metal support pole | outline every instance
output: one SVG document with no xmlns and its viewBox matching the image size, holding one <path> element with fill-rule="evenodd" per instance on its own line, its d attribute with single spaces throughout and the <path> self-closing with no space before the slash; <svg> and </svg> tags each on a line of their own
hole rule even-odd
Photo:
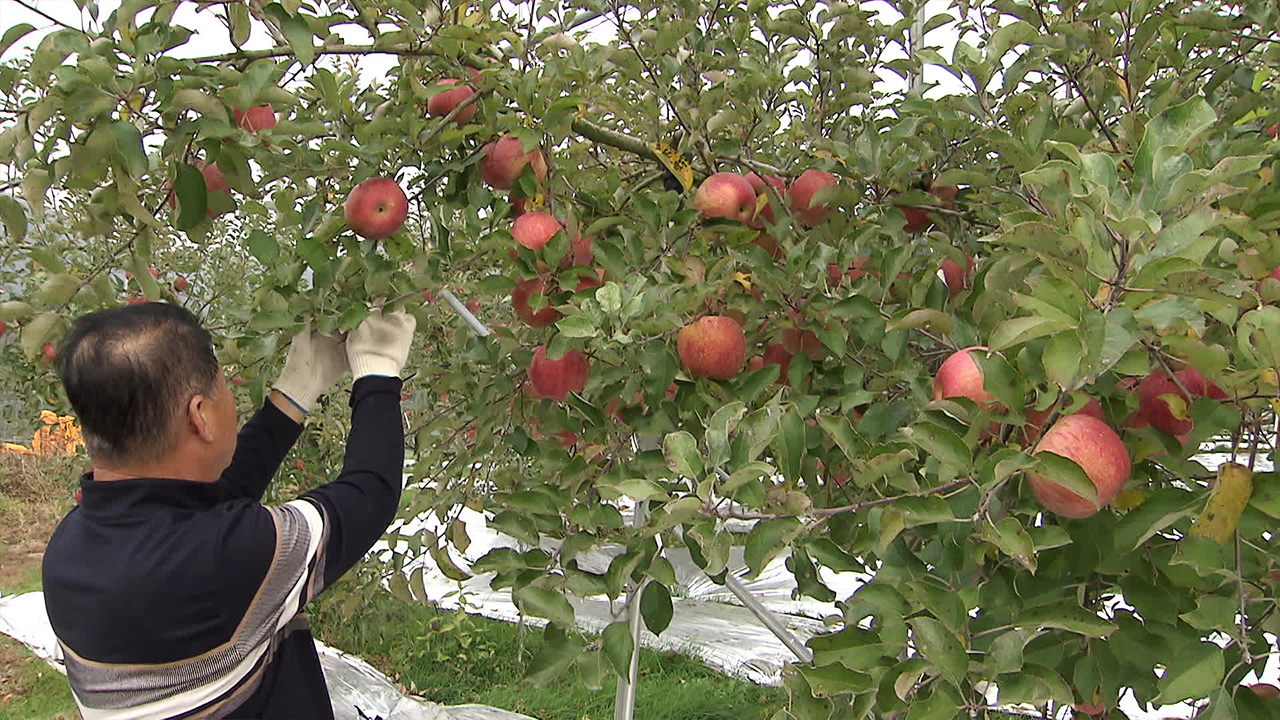
<svg viewBox="0 0 1280 720">
<path fill-rule="evenodd" d="M 614 720 L 633 720 L 635 711 L 641 631 L 640 598 L 648 579 L 647 578 L 628 593 L 626 611 L 633 648 L 629 668 L 628 678 L 619 677 L 616 691 Z M 637 502 L 633 515 L 632 528 L 642 528 L 647 520 L 648 500 Z M 644 446 L 651 444 L 646 438 L 640 438 L 639 445 Z"/>
<path fill-rule="evenodd" d="M 648 581 L 647 577 L 628 597 L 627 606 L 627 617 L 633 645 L 628 678 L 619 677 L 616 690 L 614 720 L 633 720 L 635 711 L 640 649 L 641 619 L 639 597 Z"/>
<path fill-rule="evenodd" d="M 926 20 L 926 6 L 927 0 L 917 0 L 918 4 L 913 21 L 909 28 L 908 35 L 908 53 L 913 62 L 917 59 L 917 51 L 923 42 L 924 28 Z M 909 87 L 912 92 L 920 92 L 923 87 L 923 67 L 919 71 L 912 69 Z"/>
<path fill-rule="evenodd" d="M 452 310 L 467 323 L 478 336 L 485 337 L 491 334 L 491 331 L 472 313 L 465 307 L 450 290 L 441 290 L 440 294 Z"/>
<path fill-rule="evenodd" d="M 769 631 L 773 634 L 803 663 L 810 663 L 813 659 L 813 653 L 801 640 L 788 630 L 779 618 L 765 606 L 731 573 L 725 573 L 725 585 L 757 618 Z"/>
<path fill-rule="evenodd" d="M 788 630 L 779 618 L 765 606 L 731 572 L 725 572 L 725 586 L 755 615 L 757 619 L 789 649 L 801 662 L 808 663 L 813 661 L 813 653 L 801 640 Z M 722 468 L 716 468 L 716 472 L 722 481 L 730 477 Z"/>
</svg>

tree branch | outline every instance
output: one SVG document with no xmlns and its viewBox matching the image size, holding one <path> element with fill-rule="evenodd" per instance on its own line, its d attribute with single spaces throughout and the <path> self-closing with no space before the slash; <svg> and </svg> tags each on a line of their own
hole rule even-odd
<svg viewBox="0 0 1280 720">
<path fill-rule="evenodd" d="M 571 127 L 574 131 L 590 140 L 654 161 L 660 162 L 656 153 L 643 140 L 626 135 L 622 133 L 599 126 L 584 119 L 579 118 L 572 121 Z"/>
<path fill-rule="evenodd" d="M 412 46 L 407 44 L 376 46 L 378 45 L 342 45 L 321 46 L 315 49 L 316 55 L 363 55 L 384 54 L 414 57 L 438 56 L 443 57 L 441 53 L 429 47 Z M 190 62 L 203 63 L 212 63 L 245 60 L 249 61 L 272 58 L 294 56 L 293 50 L 288 47 L 275 47 L 263 50 L 244 50 L 215 55 L 191 58 Z"/>
<path fill-rule="evenodd" d="M 869 501 L 833 508 L 826 508 L 815 510 L 813 514 L 818 517 L 828 517 L 849 512 L 855 512 L 865 509 L 891 504 L 902 499 L 927 497 L 946 493 L 973 484 L 973 478 L 966 477 L 919 493 L 912 493 Z"/>
</svg>

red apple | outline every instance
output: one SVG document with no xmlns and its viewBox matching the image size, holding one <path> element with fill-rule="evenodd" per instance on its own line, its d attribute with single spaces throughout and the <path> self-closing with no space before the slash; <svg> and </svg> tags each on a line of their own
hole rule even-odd
<svg viewBox="0 0 1280 720">
<path fill-rule="evenodd" d="M 193 165 L 200 171 L 206 186 L 206 193 L 208 200 L 207 215 L 211 217 L 231 211 L 229 207 L 216 213 L 213 207 L 215 200 L 214 193 L 221 192 L 230 197 L 230 189 L 221 170 L 216 163 L 205 164 L 200 162 Z M 171 209 L 177 209 L 177 192 L 169 192 L 167 203 Z M 126 271 L 126 281 L 132 279 L 132 274 Z"/>
<path fill-rule="evenodd" d="M 423 291 L 422 296 L 423 300 L 427 303 L 433 303 L 435 298 L 431 291 Z"/>
<path fill-rule="evenodd" d="M 776 343 L 767 346 L 762 356 L 754 357 L 748 367 L 753 370 L 760 369 L 769 364 L 779 365 L 779 375 L 776 384 L 787 384 L 790 361 L 794 355 L 782 344 Z"/>
<path fill-rule="evenodd" d="M 374 240 L 390 236 L 403 226 L 408 212 L 408 198 L 398 183 L 390 177 L 369 178 L 352 190 L 344 205 L 345 218 L 352 231 L 364 238 Z"/>
<path fill-rule="evenodd" d="M 0 336 L 3 336 L 7 330 L 7 325 L 4 321 L 0 321 Z"/>
<path fill-rule="evenodd" d="M 1106 711 L 1106 707 L 1103 703 L 1085 702 L 1077 703 L 1072 706 L 1073 710 L 1078 713 L 1089 716 L 1097 716 L 1102 714 Z"/>
<path fill-rule="evenodd" d="M 681 328 L 677 336 L 677 351 L 682 364 L 691 376 L 706 377 L 723 380 L 733 377 L 742 369 L 745 359 L 746 349 L 745 335 L 741 326 L 731 318 L 723 316 L 705 316 Z"/>
<path fill-rule="evenodd" d="M 230 194 L 230 189 L 226 181 L 223 173 L 215 162 L 207 165 L 198 165 L 205 181 L 208 193 L 223 192 Z"/>
<path fill-rule="evenodd" d="M 189 282 L 184 277 L 178 276 L 173 282 L 173 289 L 177 292 L 184 292 L 189 286 Z"/>
<path fill-rule="evenodd" d="M 904 229 L 908 232 L 914 233 L 925 229 L 932 223 L 926 211 L 922 209 L 913 207 L 902 207 L 901 209 L 907 220 Z"/>
<path fill-rule="evenodd" d="M 250 107 L 246 112 L 237 108 L 233 108 L 235 122 L 242 128 L 252 132 L 271 129 L 277 126 L 277 118 L 272 104 L 264 104 Z"/>
<path fill-rule="evenodd" d="M 760 209 L 751 222 L 752 226 L 758 228 L 763 228 L 766 223 L 772 223 L 776 222 L 774 210 L 772 204 L 772 199 L 766 187 L 766 182 L 774 187 L 778 196 L 784 199 L 787 195 L 784 181 L 776 176 L 766 176 L 762 178 L 752 171 L 745 177 L 752 187 L 757 199 L 757 205 Z M 765 197 L 765 202 L 763 206 L 759 206 L 759 197 Z"/>
<path fill-rule="evenodd" d="M 746 178 L 736 173 L 720 172 L 707 177 L 699 186 L 694 199 L 694 205 L 701 213 L 701 218 L 724 218 L 746 222 L 751 221 L 755 213 L 755 192 Z"/>
<path fill-rule="evenodd" d="M 858 257 L 853 260 L 843 274 L 838 263 L 828 263 L 828 283 L 833 286 L 840 286 L 847 277 L 849 282 L 853 282 L 864 276 L 869 275 L 880 277 L 879 273 L 874 270 L 870 271 L 861 269 L 871 259 L 867 257 Z"/>
<path fill-rule="evenodd" d="M 126 298 L 128 305 L 135 305 L 144 304 L 148 302 L 146 296 L 136 296 L 130 293 Z"/>
<path fill-rule="evenodd" d="M 949 258 L 942 261 L 941 266 L 942 275 L 952 297 L 971 287 L 971 277 L 975 264 L 972 257 L 966 254 L 966 267 L 962 269 L 959 263 Z"/>
<path fill-rule="evenodd" d="M 985 351 L 989 349 L 984 346 L 973 346 L 958 351 L 949 356 L 939 368 L 934 381 L 934 401 L 954 397 L 966 397 L 984 407 L 991 403 L 995 398 L 984 389 L 984 381 L 981 369 L 969 351 Z"/>
<path fill-rule="evenodd" d="M 584 387 L 589 371 L 589 362 L 580 350 L 570 350 L 559 359 L 547 359 L 545 346 L 540 345 L 535 349 L 532 361 L 528 369 L 528 376 L 534 390 L 541 396 L 563 402 L 569 393 L 580 392 Z"/>
<path fill-rule="evenodd" d="M 906 217 L 907 222 L 904 228 L 907 232 L 918 232 L 928 228 L 933 222 L 926 209 L 913 207 L 900 207 Z M 957 196 L 959 189 L 955 186 L 935 186 L 928 189 L 929 193 L 942 200 L 941 205 L 945 207 L 954 207 L 953 199 Z M 890 195 L 896 195 L 896 192 L 891 192 Z"/>
<path fill-rule="evenodd" d="M 444 117 L 454 110 L 458 105 L 473 95 L 476 91 L 469 85 L 459 85 L 460 79 L 449 78 L 439 81 L 439 85 L 453 86 L 458 85 L 455 89 L 444 91 L 428 99 L 427 108 L 428 115 L 435 117 Z M 472 103 L 458 114 L 454 119 L 459 126 L 464 125 L 474 117 L 478 109 L 477 103 Z"/>
<path fill-rule="evenodd" d="M 624 407 L 632 407 L 639 406 L 647 412 L 647 406 L 643 398 L 643 394 L 638 391 L 633 394 L 630 402 L 625 405 L 621 403 L 620 398 L 615 397 L 608 402 L 606 406 L 606 415 L 617 422 L 622 422 L 621 411 Z"/>
<path fill-rule="evenodd" d="M 1275 279 L 1280 280 L 1280 267 L 1277 267 L 1272 271 L 1268 277 Z M 1263 282 L 1261 279 L 1256 285 L 1256 290 L 1260 295 L 1262 291 Z"/>
<path fill-rule="evenodd" d="M 1178 436 L 1189 433 L 1194 426 L 1193 420 L 1176 416 L 1163 396 L 1172 395 L 1180 397 L 1189 406 L 1192 400 L 1178 388 L 1174 380 L 1161 370 L 1156 370 L 1139 383 L 1139 412 L 1150 425 L 1170 434 Z M 1192 396 L 1206 396 L 1217 400 L 1226 399 L 1227 395 L 1220 387 L 1210 382 L 1198 371 L 1192 368 L 1185 368 L 1174 375 Z"/>
<path fill-rule="evenodd" d="M 293 463 L 294 469 L 298 471 L 303 471 L 305 468 L 305 464 L 303 460 L 299 459 L 295 459 Z"/>
<path fill-rule="evenodd" d="M 767 232 L 760 232 L 751 242 L 760 247 L 775 260 L 781 259 L 783 253 L 775 238 Z"/>
<path fill-rule="evenodd" d="M 564 229 L 561 223 L 547 213 L 539 212 L 530 212 L 522 215 L 516 219 L 512 226 L 511 233 L 517 244 L 537 252 L 557 233 Z"/>
<path fill-rule="evenodd" d="M 478 299 L 472 299 L 463 304 L 471 313 L 476 313 L 480 311 L 480 303 Z"/>
<path fill-rule="evenodd" d="M 781 335 L 781 344 L 785 350 L 793 354 L 803 353 L 815 360 L 821 359 L 825 352 L 823 344 L 813 331 L 807 330 L 803 331 L 797 328 L 782 328 Z"/>
<path fill-rule="evenodd" d="M 1255 695 L 1264 698 L 1271 699 L 1280 698 L 1280 688 L 1275 685 L 1267 683 L 1258 683 L 1246 687 Z"/>
<path fill-rule="evenodd" d="M 934 185 L 929 190 L 930 193 L 944 201 L 942 204 L 946 207 L 953 207 L 955 202 L 952 202 L 958 195 L 958 187 L 954 186 L 942 186 Z"/>
<path fill-rule="evenodd" d="M 812 205 L 812 198 L 820 190 L 827 187 L 835 186 L 838 182 L 836 176 L 828 172 L 812 169 L 804 171 L 792 184 L 789 191 L 792 212 L 800 223 L 806 227 L 813 227 L 826 221 L 829 217 L 831 212 L 830 208 Z"/>
<path fill-rule="evenodd" d="M 1230 399 L 1228 395 L 1221 387 L 1210 381 L 1198 370 L 1189 367 L 1175 372 L 1175 375 L 1191 395 L 1218 400 Z"/>
<path fill-rule="evenodd" d="M 1055 482 L 1051 476 L 1030 473 L 1026 476 L 1032 493 L 1046 510 L 1067 518 L 1085 518 L 1093 515 L 1115 498 L 1130 477 L 1131 463 L 1129 452 L 1116 432 L 1103 421 L 1091 416 L 1080 413 L 1061 418 L 1048 429 L 1034 450 L 1034 454 L 1048 452 L 1068 458 L 1079 464 L 1096 488 L 1098 496 L 1097 504 L 1085 499 Z"/>
<path fill-rule="evenodd" d="M 159 275 L 157 270 L 153 266 L 148 268 L 148 271 L 154 279 L 158 279 Z"/>
<path fill-rule="evenodd" d="M 593 260 L 593 246 L 594 236 L 581 236 L 581 226 L 571 239 L 572 250 L 561 260 L 561 268 L 566 268 L 576 265 L 589 265 Z"/>
<path fill-rule="evenodd" d="M 236 376 L 230 379 L 230 383 L 235 386 L 242 386 L 246 384 L 246 381 L 242 377 Z"/>
<path fill-rule="evenodd" d="M 1023 438 L 1025 444 L 1030 445 L 1040 434 L 1053 408 L 1042 410 L 1036 410 L 1029 407 L 1025 412 L 1027 424 L 1023 426 Z M 1104 411 L 1096 398 L 1090 396 L 1084 407 L 1069 415 L 1084 414 L 1105 421 Z"/>
<path fill-rule="evenodd" d="M 57 357 L 57 348 L 52 342 L 45 342 L 42 347 L 42 355 L 45 362 L 50 363 L 54 361 Z"/>
<path fill-rule="evenodd" d="M 596 268 L 596 277 L 583 277 L 575 288 L 575 293 L 584 290 L 603 286 L 605 271 L 603 268 Z"/>
<path fill-rule="evenodd" d="M 1273 140 L 1277 138 L 1278 133 L 1280 133 L 1280 123 L 1274 124 L 1267 128 L 1266 132 Z"/>
<path fill-rule="evenodd" d="M 547 293 L 543 280 L 537 277 L 524 280 L 517 280 L 512 292 L 512 302 L 515 312 L 519 318 L 531 326 L 541 328 L 552 324 L 561 318 L 562 314 L 548 305 L 535 312 L 530 308 L 529 299 L 534 295 Z"/>
<path fill-rule="evenodd" d="M 509 136 L 505 136 L 499 140 L 485 147 L 485 157 L 481 163 L 481 175 L 486 183 L 497 189 L 511 189 L 527 164 L 531 164 L 538 184 L 544 182 L 547 171 L 547 161 L 540 147 L 526 154 L 519 139 Z"/>
</svg>

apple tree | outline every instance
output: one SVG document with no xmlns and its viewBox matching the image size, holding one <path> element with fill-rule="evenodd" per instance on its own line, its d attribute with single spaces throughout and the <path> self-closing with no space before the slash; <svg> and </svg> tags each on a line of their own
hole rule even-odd
<svg viewBox="0 0 1280 720">
<path fill-rule="evenodd" d="M 3 358 L 34 386 L 54 387 L 39 358 L 77 313 L 142 298 L 184 303 L 207 322 L 248 403 L 260 401 L 288 337 L 307 321 L 326 332 L 353 329 L 375 304 L 405 307 L 420 318 L 406 400 L 413 482 L 402 516 L 434 512 L 444 530 L 412 538 L 409 554 L 428 552 L 450 577 L 491 572 L 526 614 L 549 620 L 531 679 L 575 673 L 592 687 L 628 670 L 632 639 L 620 626 L 595 639 L 575 632 L 567 595 L 642 596 L 644 624 L 658 634 L 670 623 L 674 574 L 663 550 L 683 544 L 711 578 L 723 583 L 732 547 L 742 545 L 751 575 L 784 553 L 801 595 L 838 603 L 842 616 L 783 677 L 791 699 L 776 718 L 975 718 L 1012 704 L 1035 716 L 1122 715 L 1119 702 L 1199 704 L 1203 718 L 1263 717 L 1267 701 L 1243 687 L 1274 651 L 1264 635 L 1277 630 L 1279 478 L 1269 470 L 1280 351 L 1279 267 L 1274 3 L 955 1 L 932 16 L 908 0 L 859 6 L 839 1 L 517 3 L 390 0 L 124 1 L 113 9 L 78 0 L 79 14 L 9 27 L 0 40 L 0 216 L 5 226 L 0 317 L 20 340 Z M 408 199 L 406 222 L 386 237 L 344 207 L 353 188 L 372 178 L 394 178 Z M 468 568 L 460 507 L 476 508 L 528 550 L 495 550 Z M 330 467 L 341 454 L 342 402 L 329 402 L 307 437 Z M 863 573 L 869 582 L 839 598 L 820 570 Z M 576 559 L 602 545 L 621 548 L 608 568 L 583 568 Z M 456 293 L 492 333 L 480 336 L 446 305 Z M 1235 461 L 1219 468 L 1193 456 L 1214 442 Z M 727 530 L 730 518 L 754 523 L 744 538 Z"/>
</svg>

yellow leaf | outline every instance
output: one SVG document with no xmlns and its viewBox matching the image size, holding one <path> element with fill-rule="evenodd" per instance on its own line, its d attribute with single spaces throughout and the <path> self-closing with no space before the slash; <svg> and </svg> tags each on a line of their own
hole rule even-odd
<svg viewBox="0 0 1280 720">
<path fill-rule="evenodd" d="M 1259 175 L 1260 179 L 1266 184 L 1271 184 L 1273 177 L 1273 170 L 1269 167 L 1264 167 L 1260 170 Z"/>
<path fill-rule="evenodd" d="M 1127 104 L 1130 103 L 1130 96 L 1128 86 L 1123 77 L 1117 73 L 1115 79 L 1117 89 Z"/>
<path fill-rule="evenodd" d="M 1225 544 L 1233 535 L 1240 517 L 1248 503 L 1252 492 L 1252 478 L 1250 468 L 1234 463 L 1226 463 L 1218 469 L 1217 481 L 1203 512 L 1194 520 L 1189 532 L 1189 537 L 1204 538 Z"/>
<path fill-rule="evenodd" d="M 467 27 L 476 27 L 484 18 L 484 13 L 479 9 L 469 4 L 462 4 L 456 10 L 455 15 L 457 24 Z"/>
<path fill-rule="evenodd" d="M 744 290 L 751 290 L 751 277 L 749 274 L 745 274 L 741 272 L 735 272 L 734 280 L 743 286 Z"/>
<path fill-rule="evenodd" d="M 1262 373 L 1260 377 L 1261 381 L 1272 386 L 1280 386 L 1280 375 L 1278 375 L 1275 368 L 1267 368 Z"/>
<path fill-rule="evenodd" d="M 1127 490 L 1118 494 L 1112 502 L 1111 506 L 1123 512 L 1130 510 L 1140 506 L 1146 500 L 1146 493 L 1140 490 Z"/>
<path fill-rule="evenodd" d="M 686 192 L 692 187 L 693 179 L 692 169 L 688 159 L 681 155 L 672 148 L 664 143 L 656 142 L 650 142 L 649 146 L 668 170 L 680 181 L 683 188 Z"/>
<path fill-rule="evenodd" d="M 1189 409 L 1186 401 L 1178 393 L 1168 393 L 1157 397 L 1166 403 L 1172 415 L 1179 420 L 1186 420 L 1190 419 Z"/>
<path fill-rule="evenodd" d="M 1103 283 L 1095 295 L 1093 300 L 1095 305 L 1101 305 L 1107 302 L 1110 297 L 1112 288 L 1111 285 Z"/>
<path fill-rule="evenodd" d="M 525 198 L 524 205 L 524 211 L 527 212 L 542 211 L 545 206 L 545 196 L 543 192 L 540 191 L 533 196 Z"/>
</svg>

